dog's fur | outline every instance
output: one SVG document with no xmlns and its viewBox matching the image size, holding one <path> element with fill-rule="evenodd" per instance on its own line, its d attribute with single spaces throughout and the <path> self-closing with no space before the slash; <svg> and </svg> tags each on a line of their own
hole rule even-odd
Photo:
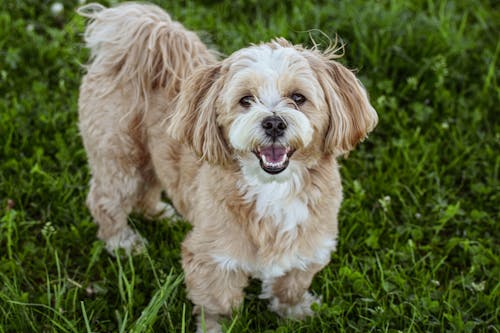
<svg viewBox="0 0 500 333">
<path fill-rule="evenodd" d="M 176 212 L 159 199 L 164 189 L 178 212 L 193 224 L 193 228 L 182 244 L 182 261 L 188 293 L 198 315 L 203 307 L 208 331 L 219 331 L 218 315 L 228 315 L 243 301 L 243 290 L 250 276 L 263 280 L 262 298 L 270 299 L 270 308 L 283 316 L 301 318 L 312 313 L 310 305 L 318 300 L 307 291 L 313 276 L 329 262 L 331 252 L 335 250 L 337 234 L 337 215 L 342 199 L 342 190 L 336 157 L 348 152 L 374 128 L 378 120 L 365 91 L 353 73 L 336 61 L 337 56 L 333 47 L 323 52 L 291 44 L 282 38 L 243 49 L 221 60 L 201 42 L 197 35 L 170 19 L 167 13 L 153 5 L 127 3 L 109 9 L 93 4 L 82 7 L 78 12 L 91 19 L 85 33 L 85 40 L 91 51 L 91 59 L 81 86 L 79 102 L 79 124 L 92 175 L 87 204 L 99 228 L 98 237 L 105 241 L 110 252 L 119 247 L 131 252 L 144 246 L 144 240 L 127 225 L 127 215 L 136 209 L 151 217 L 169 217 Z M 271 116 L 277 125 L 263 122 Z"/>
</svg>

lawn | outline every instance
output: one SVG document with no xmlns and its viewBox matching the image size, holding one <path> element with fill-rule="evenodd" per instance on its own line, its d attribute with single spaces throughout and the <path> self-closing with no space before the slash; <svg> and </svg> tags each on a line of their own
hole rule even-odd
<svg viewBox="0 0 500 333">
<path fill-rule="evenodd" d="M 279 36 L 311 46 L 310 34 L 324 45 L 337 34 L 346 45 L 343 63 L 355 70 L 369 92 L 380 119 L 377 129 L 346 159 L 341 160 L 345 200 L 339 217 L 340 233 L 338 249 L 331 262 L 313 281 L 312 290 L 324 299 L 315 316 L 302 322 L 278 318 L 259 297 L 260 282 L 252 281 L 243 306 L 224 322 L 225 329 L 234 332 L 500 332 L 500 104 L 499 67 L 500 9 L 496 1 L 395 0 L 391 1 L 283 1 L 229 0 L 224 1 L 163 1 L 159 4 L 190 29 L 198 31 L 204 41 L 226 55 L 244 46 Z M 0 332 L 193 332 L 192 305 L 186 297 L 180 260 L 180 244 L 191 227 L 185 222 L 151 221 L 132 215 L 129 221 L 150 241 L 146 255 L 117 259 L 109 256 L 95 236 L 97 229 L 85 205 L 89 172 L 77 125 L 78 88 L 88 54 L 81 41 L 85 21 L 75 14 L 76 1 L 63 1 L 63 10 L 51 12 L 52 1 L 2 1 L 0 17 Z"/>
</svg>

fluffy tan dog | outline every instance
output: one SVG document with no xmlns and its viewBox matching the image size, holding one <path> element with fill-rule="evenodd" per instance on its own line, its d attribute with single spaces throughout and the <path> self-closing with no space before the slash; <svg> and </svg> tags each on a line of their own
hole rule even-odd
<svg viewBox="0 0 500 333">
<path fill-rule="evenodd" d="M 91 60 L 81 86 L 79 105 L 80 128 L 92 175 L 87 204 L 99 228 L 98 237 L 106 242 L 109 252 L 121 247 L 129 251 L 142 248 L 144 240 L 127 225 L 127 215 L 136 209 L 152 217 L 168 217 L 174 214 L 173 208 L 160 201 L 161 190 L 165 190 L 179 213 L 193 224 L 193 228 L 182 244 L 182 260 L 189 297 L 195 305 L 195 312 L 200 314 L 203 307 L 208 331 L 219 332 L 218 315 L 228 315 L 243 301 L 243 290 L 250 276 L 263 281 L 262 298 L 270 299 L 270 308 L 282 316 L 300 318 L 312 314 L 310 305 L 318 300 L 307 291 L 313 276 L 329 262 L 331 252 L 335 250 L 337 234 L 337 215 L 342 199 L 341 183 L 336 157 L 348 152 L 374 128 L 378 119 L 364 89 L 353 73 L 334 60 L 338 57 L 332 48 L 323 52 L 294 45 L 281 38 L 240 50 L 220 61 L 196 36 L 158 7 L 144 4 L 126 3 L 109 9 L 93 4 L 82 7 L 79 13 L 91 19 L 85 33 L 85 40 L 91 51 Z"/>
</svg>

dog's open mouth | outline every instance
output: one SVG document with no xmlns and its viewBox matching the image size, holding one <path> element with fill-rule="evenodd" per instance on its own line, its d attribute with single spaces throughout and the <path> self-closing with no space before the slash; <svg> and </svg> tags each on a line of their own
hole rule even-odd
<svg viewBox="0 0 500 333">
<path fill-rule="evenodd" d="M 254 154 L 258 157 L 260 161 L 260 165 L 263 170 L 270 174 L 277 174 L 283 171 L 287 168 L 289 163 L 289 159 L 294 152 L 293 148 L 274 145 L 265 147 L 261 147 L 254 151 Z"/>
</svg>

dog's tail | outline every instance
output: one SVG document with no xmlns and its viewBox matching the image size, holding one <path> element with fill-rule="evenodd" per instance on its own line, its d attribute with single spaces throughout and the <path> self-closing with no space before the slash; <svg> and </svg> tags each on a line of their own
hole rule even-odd
<svg viewBox="0 0 500 333">
<path fill-rule="evenodd" d="M 91 19 L 85 31 L 84 37 L 87 47 L 91 49 L 90 62 L 87 67 L 88 73 L 95 77 L 101 77 L 106 79 L 107 87 L 101 87 L 104 96 L 122 87 L 127 86 L 127 93 L 132 94 L 135 102 L 129 107 L 132 109 L 143 103 L 146 111 L 150 101 L 151 93 L 157 89 L 164 89 L 166 96 L 173 97 L 179 92 L 181 83 L 198 65 L 215 62 L 216 58 L 214 54 L 208 50 L 195 33 L 187 30 L 179 23 L 171 20 L 170 16 L 160 8 L 154 5 L 134 3 L 125 3 L 112 8 L 107 8 L 99 4 L 92 3 L 79 8 L 77 13 Z"/>
</svg>

